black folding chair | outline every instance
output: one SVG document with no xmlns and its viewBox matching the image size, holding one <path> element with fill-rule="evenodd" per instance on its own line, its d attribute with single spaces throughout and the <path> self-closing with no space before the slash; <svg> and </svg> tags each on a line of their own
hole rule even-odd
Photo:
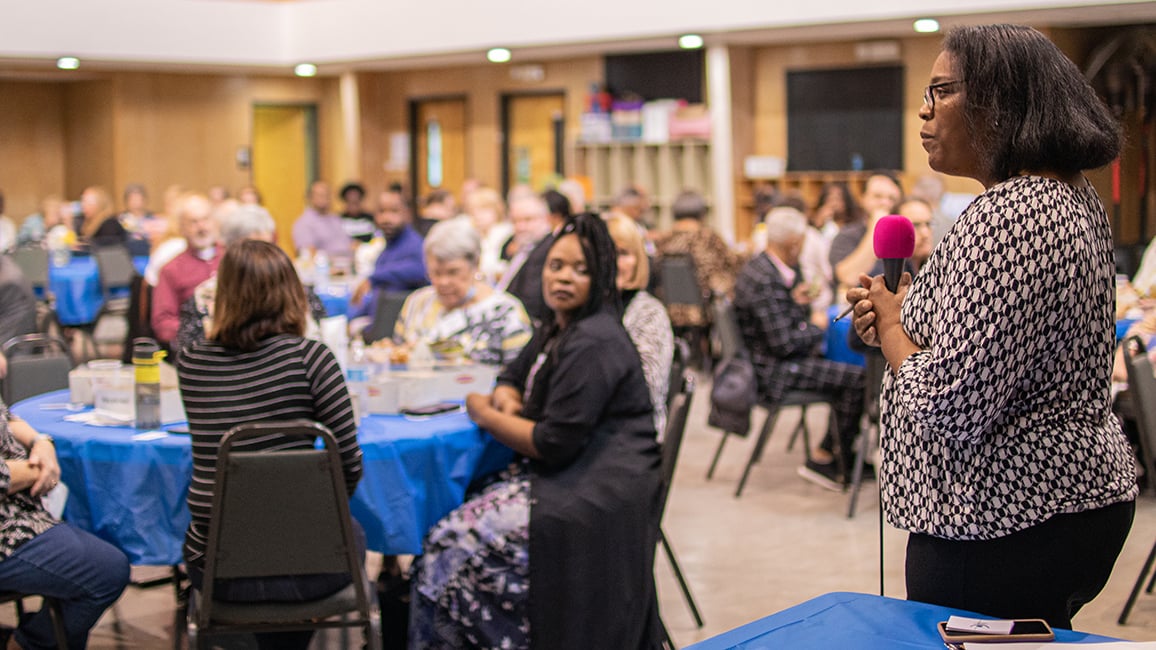
<svg viewBox="0 0 1156 650">
<path fill-rule="evenodd" d="M 675 336 L 687 340 L 693 353 L 701 354 L 703 369 L 709 371 L 710 367 L 709 343 L 710 339 L 711 293 L 700 287 L 693 258 L 688 255 L 664 255 L 659 262 L 659 277 L 660 285 L 658 292 L 669 312 L 673 308 L 695 309 L 701 313 L 704 324 L 695 326 L 674 326 Z"/>
<path fill-rule="evenodd" d="M 761 399 L 759 405 L 766 409 L 767 415 L 751 454 L 746 464 L 735 493 L 736 498 L 741 495 L 754 464 L 761 460 L 764 449 L 776 422 L 780 409 L 797 405 L 801 411 L 798 423 L 792 432 L 791 441 L 799 436 L 803 438 L 806 456 L 810 455 L 810 438 L 806 420 L 808 407 L 820 404 L 830 405 L 831 397 L 826 394 L 802 390 L 789 390 L 777 401 Z M 721 359 L 725 360 L 737 355 L 745 354 L 745 346 L 733 307 L 729 301 L 717 300 L 714 304 L 714 323 L 721 345 Z M 746 436 L 746 431 L 729 431 L 725 429 L 708 470 L 707 480 L 712 478 L 727 439 L 729 435 Z"/>
<path fill-rule="evenodd" d="M 665 508 L 673 481 L 678 456 L 685 431 L 695 387 L 694 375 L 689 372 L 684 371 L 677 383 L 671 385 L 673 395 L 670 401 L 670 407 L 662 449 L 662 473 L 664 484 L 661 502 L 660 521 Z M 681 590 L 695 620 L 697 627 L 701 628 L 704 624 L 703 619 L 683 574 L 668 537 L 660 525 L 659 532 L 660 542 L 677 579 Z"/>
<path fill-rule="evenodd" d="M 362 337 L 366 344 L 371 344 L 376 341 L 393 337 L 395 324 L 403 306 L 411 292 L 377 291 L 374 315 L 371 325 L 362 333 Z"/>
<path fill-rule="evenodd" d="M 330 628 L 363 627 L 368 649 L 380 650 L 382 637 L 376 591 L 372 589 L 356 546 L 337 444 L 330 430 L 315 422 L 297 421 L 252 423 L 236 426 L 223 437 L 216 466 L 212 516 L 209 529 L 201 589 L 190 589 L 188 604 L 189 648 L 208 648 L 207 638 L 214 635 Z M 353 578 L 349 586 L 329 596 L 310 602 L 239 603 L 218 601 L 213 597 L 216 580 L 332 573 L 347 573 Z M 323 449 L 268 451 L 233 451 L 238 442 L 274 435 L 294 438 L 323 439 Z"/>
<path fill-rule="evenodd" d="M 1152 452 L 1156 445 L 1156 377 L 1143 342 L 1140 337 L 1132 336 L 1123 342 L 1129 388 L 1138 426 L 1141 461 L 1148 476 L 1149 484 L 1156 482 Z M 1156 544 L 1154 544 L 1139 574 L 1118 620 L 1120 625 L 1124 625 L 1132 609 L 1147 576 L 1152 573 L 1146 589 L 1146 593 L 1152 593 L 1156 578 L 1156 572 L 1151 572 L 1156 559 Z"/>
<path fill-rule="evenodd" d="M 67 635 L 63 623 L 63 617 L 60 604 L 57 600 L 39 594 L 5 591 L 0 591 L 0 603 L 14 603 L 18 620 L 24 617 L 25 613 L 23 600 L 27 598 L 40 597 L 43 601 L 43 606 L 48 608 L 52 622 L 58 650 L 68 650 Z"/>
<path fill-rule="evenodd" d="M 37 301 L 36 327 L 39 332 L 47 334 L 59 334 L 60 326 L 55 309 L 55 297 L 51 290 L 49 274 L 49 254 L 47 250 L 38 246 L 25 246 L 12 252 L 10 257 L 20 270 L 22 274 L 32 287 L 36 295 Z"/>
<path fill-rule="evenodd" d="M 10 405 L 22 400 L 51 391 L 69 388 L 69 373 L 73 367 L 73 361 L 67 344 L 63 339 L 42 334 L 29 334 L 11 338 L 0 346 L 0 353 L 8 359 L 8 373 L 1 384 L 4 402 Z"/>
<path fill-rule="evenodd" d="M 123 344 L 128 332 L 128 321 L 131 302 L 131 286 L 137 274 L 132 258 L 127 248 L 122 245 L 111 245 L 92 248 L 92 255 L 96 262 L 102 297 L 102 304 L 93 321 L 79 327 L 84 339 L 85 359 L 96 358 L 100 353 L 100 345 L 105 344 Z"/>
<path fill-rule="evenodd" d="M 867 426 L 861 430 L 852 472 L 847 518 L 853 518 L 855 513 L 867 458 L 874 447 L 878 445 L 880 426 L 880 408 L 879 404 L 882 380 L 887 369 L 887 361 L 878 350 L 868 350 L 865 355 L 866 363 L 864 377 L 865 382 L 864 395 L 865 404 L 864 413 L 867 419 Z"/>
</svg>

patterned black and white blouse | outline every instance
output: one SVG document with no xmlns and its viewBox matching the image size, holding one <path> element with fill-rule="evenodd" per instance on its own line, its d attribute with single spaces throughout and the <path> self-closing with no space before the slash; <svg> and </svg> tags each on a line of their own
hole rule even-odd
<svg viewBox="0 0 1156 650">
<path fill-rule="evenodd" d="M 902 326 L 922 351 L 908 357 L 896 376 L 886 373 L 882 395 L 883 500 L 889 523 L 909 531 L 962 540 L 997 538 L 1036 525 L 1056 514 L 1086 511 L 1135 498 L 1138 493 L 1130 449 L 1109 406 L 1114 339 L 1114 283 L 1113 244 L 1107 217 L 1095 191 L 1040 177 L 1016 177 L 992 187 L 974 200 L 935 250 L 910 289 L 902 309 Z"/>
<path fill-rule="evenodd" d="M 8 558 L 16 548 L 59 523 L 45 510 L 41 498 L 33 496 L 26 490 L 13 494 L 7 493 L 12 480 L 6 460 L 28 460 L 28 449 L 13 436 L 9 427 L 10 414 L 6 405 L 0 400 L 0 560 Z"/>
</svg>

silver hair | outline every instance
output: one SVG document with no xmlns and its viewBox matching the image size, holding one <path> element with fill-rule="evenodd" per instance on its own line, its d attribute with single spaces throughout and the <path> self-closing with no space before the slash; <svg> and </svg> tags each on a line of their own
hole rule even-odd
<svg viewBox="0 0 1156 650">
<path fill-rule="evenodd" d="M 780 244 L 792 242 L 803 236 L 807 227 L 806 217 L 800 211 L 795 208 L 783 206 L 774 208 L 768 212 L 765 218 L 767 241 Z"/>
<path fill-rule="evenodd" d="M 222 242 L 226 246 L 258 235 L 270 234 L 275 231 L 275 223 L 269 212 L 261 206 L 242 204 L 220 215 L 220 233 Z"/>
<path fill-rule="evenodd" d="M 425 237 L 423 248 L 425 255 L 442 262 L 458 260 L 464 260 L 473 266 L 477 266 L 480 256 L 481 239 L 477 231 L 467 218 L 458 217 L 438 222 L 433 225 Z"/>
</svg>

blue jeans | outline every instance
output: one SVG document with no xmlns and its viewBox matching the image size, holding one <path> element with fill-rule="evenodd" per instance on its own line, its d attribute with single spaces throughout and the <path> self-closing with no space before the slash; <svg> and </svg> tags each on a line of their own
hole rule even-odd
<svg viewBox="0 0 1156 650">
<path fill-rule="evenodd" d="M 119 598 L 129 580 L 129 562 L 121 551 L 99 538 L 66 523 L 61 523 L 20 546 L 7 559 L 0 561 L 0 590 L 23 592 L 53 597 L 60 602 L 68 646 L 82 650 L 86 647 L 89 632 L 105 610 Z M 26 649 L 57 647 L 49 612 L 47 607 L 21 621 L 16 633 L 16 640 Z"/>
</svg>

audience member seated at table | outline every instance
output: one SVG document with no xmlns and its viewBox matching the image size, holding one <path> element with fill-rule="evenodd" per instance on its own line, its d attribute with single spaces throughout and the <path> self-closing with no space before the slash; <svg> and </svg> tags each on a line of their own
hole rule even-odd
<svg viewBox="0 0 1156 650">
<path fill-rule="evenodd" d="M 211 331 L 218 276 L 213 275 L 196 287 L 192 297 L 181 305 L 177 340 L 173 347 L 174 353 L 178 354 L 194 342 L 204 340 L 206 332 Z M 230 209 L 225 210 L 220 219 L 221 245 L 226 248 L 240 241 L 251 239 L 275 243 L 275 222 L 266 209 L 255 205 L 236 205 Z M 306 323 L 306 337 L 319 338 L 319 321 L 326 316 L 324 305 L 314 292 L 306 287 L 307 300 L 309 305 L 309 318 Z"/>
<path fill-rule="evenodd" d="M 825 184 L 820 194 L 818 202 L 811 214 L 809 220 L 812 226 L 819 230 L 828 241 L 833 241 L 843 227 L 856 223 L 860 223 L 866 220 L 866 215 L 844 181 Z"/>
<path fill-rule="evenodd" d="M 502 373 L 492 395 L 469 394 L 466 408 L 478 426 L 525 458 L 436 524 L 426 536 L 423 555 L 415 561 L 409 646 L 416 650 L 466 647 L 579 649 L 602 648 L 658 649 L 662 638 L 652 573 L 661 479 L 650 398 L 638 355 L 621 323 L 616 286 L 616 253 L 605 224 L 594 214 L 579 214 L 566 224 L 550 250 L 544 274 L 544 293 L 556 315 Z"/>
<path fill-rule="evenodd" d="M 39 212 L 27 216 L 21 224 L 17 237 L 17 246 L 34 245 L 46 246 L 47 235 L 55 226 L 63 225 L 67 228 L 71 228 L 72 219 L 71 206 L 56 195 L 50 195 L 41 200 Z"/>
<path fill-rule="evenodd" d="M 513 232 L 512 226 L 506 219 L 506 208 L 500 194 L 491 188 L 481 187 L 471 192 L 465 200 L 464 210 L 481 237 L 482 246 L 479 267 L 486 281 L 492 285 L 501 277 L 506 267 L 506 262 L 502 258 L 502 248 Z"/>
<path fill-rule="evenodd" d="M 35 332 L 37 324 L 37 309 L 36 300 L 32 287 L 17 264 L 9 256 L 0 256 L 0 309 L 0 346 L 13 337 Z"/>
<path fill-rule="evenodd" d="M 328 183 L 320 180 L 311 184 L 307 197 L 309 204 L 293 225 L 292 236 L 295 250 L 300 254 L 305 254 L 312 258 L 317 252 L 323 252 L 332 259 L 337 258 L 351 258 L 353 254 L 353 241 L 345 229 L 342 217 L 331 211 L 331 192 Z"/>
<path fill-rule="evenodd" d="M 632 220 L 617 215 L 606 218 L 608 228 L 616 247 L 617 257 L 617 286 L 623 307 L 623 324 L 639 354 L 654 410 L 655 427 L 660 441 L 665 432 L 666 420 L 666 406 L 674 348 L 673 331 L 665 306 L 645 290 L 649 282 L 649 264 L 642 237 Z"/>
<path fill-rule="evenodd" d="M 857 285 L 859 275 L 868 272 L 875 263 L 873 236 L 875 223 L 881 217 L 892 213 L 903 198 L 903 192 L 898 180 L 891 174 L 884 172 L 874 172 L 866 181 L 861 207 L 866 217 L 863 221 L 850 223 L 842 228 L 831 244 L 830 259 L 836 284 L 843 288 Z M 844 290 L 836 290 L 840 296 Z"/>
<path fill-rule="evenodd" d="M 340 196 L 344 205 L 344 209 L 341 215 L 342 223 L 346 232 L 353 241 L 361 243 L 369 242 L 373 238 L 375 227 L 373 214 L 365 211 L 363 203 L 365 195 L 365 188 L 360 183 L 351 182 L 344 185 L 340 191 Z"/>
<path fill-rule="evenodd" d="M 434 224 L 424 242 L 425 263 L 432 285 L 415 290 L 405 301 L 395 325 L 395 340 L 409 349 L 422 342 L 436 353 L 451 357 L 466 357 L 478 363 L 502 365 L 512 361 L 530 339 L 532 332 L 530 320 L 518 299 L 508 293 L 494 289 L 479 279 L 480 237 L 471 224 L 465 219 L 452 219 Z"/>
<path fill-rule="evenodd" d="M 15 224 L 12 220 L 4 214 L 4 195 L 0 191 L 0 254 L 5 253 L 16 247 L 17 241 L 17 232 Z"/>
<path fill-rule="evenodd" d="M 736 282 L 734 305 L 744 341 L 756 370 L 760 392 L 766 400 L 777 401 L 789 390 L 805 390 L 830 394 L 838 439 L 833 441 L 829 433 L 799 471 L 802 477 L 828 489 L 839 490 L 846 478 L 839 470 L 851 467 L 854 440 L 858 433 L 863 404 L 864 370 L 859 366 L 823 359 L 820 349 L 826 333 L 810 320 L 810 294 L 797 265 L 807 226 L 806 218 L 794 208 L 773 208 L 766 216 L 767 249 L 748 262 Z M 842 458 L 837 463 L 833 453 L 836 441 Z"/>
<path fill-rule="evenodd" d="M 741 261 L 722 238 L 704 222 L 708 207 L 702 196 L 695 192 L 687 191 L 677 196 L 671 206 L 674 221 L 671 232 L 660 238 L 656 245 L 659 260 L 662 256 L 689 255 L 693 260 L 700 290 L 705 293 L 728 297 L 732 295 L 736 276 L 741 268 Z M 696 306 L 671 305 L 670 320 L 674 327 L 700 327 L 710 323 L 710 314 Z"/>
<path fill-rule="evenodd" d="M 553 241 L 550 207 L 542 197 L 532 195 L 519 198 L 510 203 L 510 219 L 514 232 L 506 245 L 506 250 L 510 252 L 508 266 L 496 285 L 499 290 L 505 290 L 519 299 L 535 325 L 553 318 L 553 313 L 546 304 L 542 294 L 542 271 L 548 250 Z M 565 201 L 561 195 L 553 194 Z"/>
<path fill-rule="evenodd" d="M 426 272 L 421 236 L 410 226 L 411 215 L 407 201 L 399 190 L 391 189 L 380 193 L 375 223 L 387 246 L 377 258 L 372 274 L 356 288 L 351 298 L 348 314 L 351 325 L 358 319 L 372 318 L 376 308 L 377 296 L 384 292 L 406 292 L 429 284 Z M 360 326 L 352 326 L 351 331 L 361 331 L 369 322 L 361 322 Z"/>
<path fill-rule="evenodd" d="M 91 186 L 83 191 L 81 197 L 81 225 L 77 230 L 80 242 L 94 247 L 127 244 L 129 235 L 115 214 L 109 194 L 103 187 Z"/>
<path fill-rule="evenodd" d="M 169 348 L 175 340 L 179 326 L 180 305 L 191 298 L 196 287 L 215 273 L 221 260 L 218 247 L 219 225 L 206 196 L 192 193 L 177 205 L 177 221 L 182 235 L 186 242 L 186 249 L 163 267 L 153 292 L 151 322 L 157 341 Z"/>
<path fill-rule="evenodd" d="M 68 648 L 85 648 L 90 630 L 108 607 L 117 600 L 129 581 L 129 561 L 122 552 L 108 543 L 70 524 L 61 522 L 46 511 L 41 497 L 56 486 L 61 476 L 52 439 L 40 434 L 22 420 L 10 414 L 6 405 L 0 401 L 0 490 L 0 516 L 5 532 L 0 538 L 0 590 L 40 594 L 59 600 Z M 22 617 L 13 638 L 21 648 L 55 648 L 57 644 L 48 607 Z"/>
<path fill-rule="evenodd" d="M 153 247 L 143 276 L 149 285 L 155 287 L 161 270 L 168 262 L 185 250 L 187 242 L 181 235 L 177 216 L 178 206 L 190 194 L 181 185 L 172 185 L 165 189 L 163 200 L 165 213 L 156 215 L 154 225 L 158 230 L 149 236 Z"/>
<path fill-rule="evenodd" d="M 413 225 L 419 234 L 425 237 L 435 223 L 457 217 L 457 208 L 453 194 L 445 189 L 438 189 L 432 191 L 422 199 L 420 213 Z"/>
<path fill-rule="evenodd" d="M 130 183 L 124 190 L 123 198 L 125 210 L 118 215 L 118 220 L 128 233 L 130 248 L 146 256 L 154 243 L 154 239 L 167 229 L 167 223 L 163 218 L 159 218 L 148 209 L 148 195 L 144 186 L 137 183 Z"/>
<path fill-rule="evenodd" d="M 206 341 L 197 342 L 183 352 L 178 363 L 180 389 L 192 439 L 193 474 L 187 498 L 191 519 L 183 549 L 191 583 L 201 587 L 204 557 L 212 511 L 215 465 L 222 436 L 235 425 L 261 421 L 303 419 L 318 421 L 333 432 L 340 452 L 347 491 L 351 496 L 362 474 L 362 458 L 350 396 L 335 357 L 325 344 L 303 337 L 307 308 L 305 294 L 289 256 L 272 243 L 247 239 L 231 245 L 224 254 L 219 270 L 214 325 Z M 236 602 L 315 600 L 349 585 L 349 574 L 322 575 L 221 580 L 215 584 L 216 598 Z M 268 436 L 234 447 L 237 451 L 309 449 L 313 443 Z M 264 648 L 306 648 L 313 632 L 258 635 L 258 646 Z M 354 519 L 354 526 L 364 552 L 364 532 Z"/>
</svg>

